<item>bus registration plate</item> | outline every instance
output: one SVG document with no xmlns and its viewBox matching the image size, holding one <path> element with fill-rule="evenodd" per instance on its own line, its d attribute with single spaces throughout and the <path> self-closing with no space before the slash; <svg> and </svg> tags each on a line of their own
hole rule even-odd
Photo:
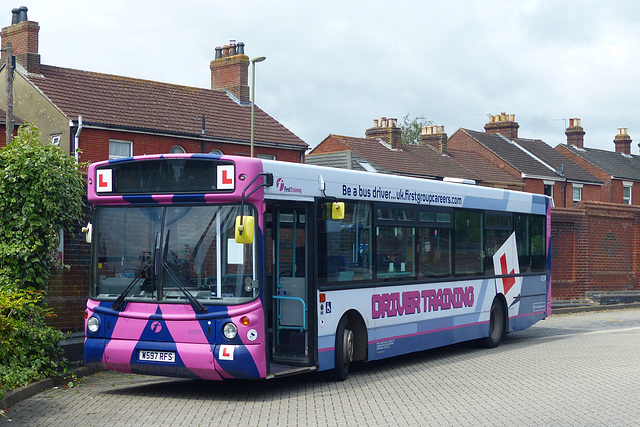
<svg viewBox="0 0 640 427">
<path fill-rule="evenodd" d="M 171 363 L 175 362 L 175 352 L 159 351 L 151 351 L 139 350 L 139 360 L 143 361 L 166 362 Z"/>
</svg>

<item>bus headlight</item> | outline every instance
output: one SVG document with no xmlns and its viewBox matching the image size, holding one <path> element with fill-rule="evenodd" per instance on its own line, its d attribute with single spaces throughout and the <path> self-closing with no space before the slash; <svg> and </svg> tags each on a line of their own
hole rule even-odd
<svg viewBox="0 0 640 427">
<path fill-rule="evenodd" d="M 228 322 L 230 323 L 226 323 L 223 327 L 223 333 L 226 338 L 230 340 L 234 339 L 237 335 L 238 330 L 235 324 Z"/>
<path fill-rule="evenodd" d="M 99 330 L 100 322 L 98 318 L 94 316 L 93 316 L 88 319 L 87 324 L 87 328 L 90 333 L 95 333 Z"/>
</svg>

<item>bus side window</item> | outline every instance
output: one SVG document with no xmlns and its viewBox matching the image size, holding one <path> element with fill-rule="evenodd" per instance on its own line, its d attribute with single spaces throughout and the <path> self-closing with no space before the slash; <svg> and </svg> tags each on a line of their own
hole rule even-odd
<svg viewBox="0 0 640 427">
<path fill-rule="evenodd" d="M 331 214 L 331 210 L 327 209 L 332 207 L 333 203 L 319 203 L 318 224 L 318 275 L 321 284 L 335 284 L 353 281 L 370 279 L 372 275 L 372 260 L 369 252 L 372 247 L 372 220 L 370 204 L 365 202 L 351 202 L 344 204 L 344 218 L 338 219 Z"/>
</svg>

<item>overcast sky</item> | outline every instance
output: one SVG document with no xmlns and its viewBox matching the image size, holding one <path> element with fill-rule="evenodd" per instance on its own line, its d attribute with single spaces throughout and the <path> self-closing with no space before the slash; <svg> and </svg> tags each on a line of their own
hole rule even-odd
<svg viewBox="0 0 640 427">
<path fill-rule="evenodd" d="M 256 67 L 256 104 L 313 147 L 330 134 L 362 137 L 377 117 L 422 117 L 444 126 L 449 136 L 460 127 L 482 131 L 489 114 L 515 114 L 520 137 L 542 139 L 552 146 L 566 142 L 564 131 L 570 117 L 582 118 L 586 147 L 614 150 L 613 139 L 619 127 L 627 127 L 633 141 L 632 154 L 639 154 L 640 130 L 640 1 L 600 0 L 486 1 L 482 0 L 414 1 L 281 1 L 121 1 L 26 0 L 16 4 L 4 3 L 6 10 L 0 10 L 1 27 L 11 24 L 11 8 L 27 5 L 29 20 L 40 22 L 39 50 L 43 64 L 128 76 L 205 88 L 210 86 L 210 63 L 217 47 L 228 43 L 231 39 L 244 42 L 247 56 L 265 55 L 267 59 Z"/>
</svg>

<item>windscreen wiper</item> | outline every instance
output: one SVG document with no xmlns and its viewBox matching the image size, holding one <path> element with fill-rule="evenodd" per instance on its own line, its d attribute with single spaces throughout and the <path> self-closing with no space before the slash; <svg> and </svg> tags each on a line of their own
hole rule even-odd
<svg viewBox="0 0 640 427">
<path fill-rule="evenodd" d="M 145 273 L 149 271 L 149 265 L 145 269 L 140 269 L 134 278 L 124 290 L 117 298 L 114 302 L 111 307 L 112 309 L 120 311 L 124 309 L 124 301 L 129 292 L 130 292 L 145 274 Z"/>
<path fill-rule="evenodd" d="M 124 301 L 128 294 L 135 286 L 139 282 L 141 278 L 150 278 L 152 282 L 153 287 L 155 287 L 155 283 L 156 275 L 154 271 L 156 263 L 157 249 L 159 246 L 159 238 L 160 234 L 158 232 L 156 235 L 156 247 L 151 264 L 147 264 L 144 268 L 140 269 L 134 278 L 114 302 L 112 305 L 112 309 L 120 311 L 124 309 Z"/>
<path fill-rule="evenodd" d="M 208 311 L 186 288 L 179 276 L 172 270 L 171 265 L 167 262 L 169 247 L 170 230 L 168 230 L 166 235 L 165 244 L 163 252 L 163 257 L 161 266 L 166 270 L 169 275 L 176 283 L 185 296 L 189 301 L 195 312 L 204 313 Z"/>
<path fill-rule="evenodd" d="M 170 264 L 165 261 L 163 261 L 162 265 L 165 269 L 169 275 L 171 277 L 188 300 L 196 312 L 203 313 L 207 312 L 207 310 L 202 303 L 199 302 L 186 288 L 181 279 L 173 270 Z"/>
</svg>

